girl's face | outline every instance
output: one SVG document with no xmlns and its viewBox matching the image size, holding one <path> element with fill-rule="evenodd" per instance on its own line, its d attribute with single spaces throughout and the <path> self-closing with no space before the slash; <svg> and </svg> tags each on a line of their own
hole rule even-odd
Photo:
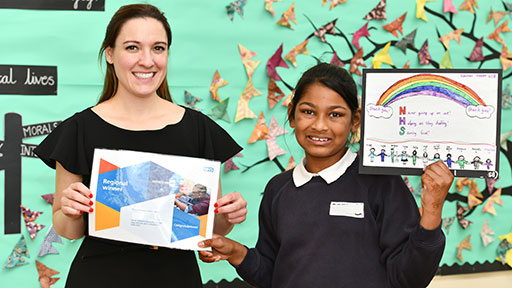
<svg viewBox="0 0 512 288">
<path fill-rule="evenodd" d="M 342 158 L 345 152 L 347 142 L 350 132 L 355 133 L 360 124 L 360 112 L 359 110 L 353 115 L 348 105 L 342 97 L 333 90 L 319 83 L 312 83 L 304 92 L 301 99 L 297 103 L 294 115 L 290 115 L 290 126 L 295 129 L 296 138 L 300 146 L 305 150 L 306 160 L 307 161 L 306 168 L 309 172 L 316 173 L 332 165 Z M 291 106 L 289 106 L 289 113 L 291 110 Z"/>
<path fill-rule="evenodd" d="M 109 47 L 105 50 L 106 61 L 114 65 L 115 72 L 119 82 L 118 89 L 116 95 L 128 94 L 133 96 L 142 97 L 156 95 L 156 91 L 160 86 L 164 79 L 167 71 L 168 53 L 167 36 L 164 27 L 158 20 L 151 18 L 134 18 L 124 23 L 115 42 L 115 48 Z"/>
</svg>

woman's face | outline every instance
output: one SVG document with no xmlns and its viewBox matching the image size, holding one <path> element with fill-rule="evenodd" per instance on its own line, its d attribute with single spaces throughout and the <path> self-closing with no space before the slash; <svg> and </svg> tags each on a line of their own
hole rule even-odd
<svg viewBox="0 0 512 288">
<path fill-rule="evenodd" d="M 119 85 L 116 95 L 127 95 L 139 97 L 144 97 L 156 95 L 156 91 L 160 86 L 164 79 L 167 72 L 168 54 L 168 49 L 167 36 L 163 25 L 157 20 L 153 18 L 134 18 L 124 23 L 115 42 L 115 47 L 107 47 L 105 55 L 107 62 L 113 64 Z"/>
<path fill-rule="evenodd" d="M 312 83 L 304 92 L 301 99 L 297 103 L 294 115 L 290 119 L 290 126 L 295 129 L 296 138 L 299 144 L 305 151 L 307 163 L 306 168 L 311 172 L 315 173 L 330 166 L 340 160 L 344 154 L 347 142 L 350 132 L 355 133 L 358 127 L 360 119 L 360 112 L 358 111 L 353 115 L 346 101 L 335 91 L 319 83 Z"/>
</svg>

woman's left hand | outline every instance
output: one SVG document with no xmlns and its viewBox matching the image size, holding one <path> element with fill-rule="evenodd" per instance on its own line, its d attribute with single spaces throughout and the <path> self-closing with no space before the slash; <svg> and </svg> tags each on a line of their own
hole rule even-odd
<svg viewBox="0 0 512 288">
<path fill-rule="evenodd" d="M 225 217 L 228 222 L 232 224 L 237 224 L 242 222 L 246 220 L 247 208 L 246 210 L 247 203 L 246 201 L 239 192 L 231 192 L 218 199 L 214 205 L 216 208 L 214 213 L 222 213 Z"/>
</svg>

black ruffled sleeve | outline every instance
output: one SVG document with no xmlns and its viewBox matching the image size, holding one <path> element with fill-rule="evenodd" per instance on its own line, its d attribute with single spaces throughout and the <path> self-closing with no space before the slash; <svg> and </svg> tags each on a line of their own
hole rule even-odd
<svg viewBox="0 0 512 288">
<path fill-rule="evenodd" d="M 84 145 L 84 128 L 80 117 L 80 113 L 76 113 L 75 115 L 65 120 L 37 146 L 34 152 L 45 164 L 54 169 L 56 168 L 56 162 L 58 162 L 68 171 L 74 174 L 81 175 L 89 175 L 90 173 L 87 163 Z"/>
<path fill-rule="evenodd" d="M 203 154 L 202 157 L 219 161 L 224 162 L 232 157 L 242 150 L 242 147 L 238 145 L 236 141 L 221 127 L 215 122 L 208 117 L 201 113 L 193 110 L 190 110 L 197 115 L 194 115 L 199 118 L 199 126 L 201 127 L 198 132 L 200 149 L 201 149 Z"/>
</svg>

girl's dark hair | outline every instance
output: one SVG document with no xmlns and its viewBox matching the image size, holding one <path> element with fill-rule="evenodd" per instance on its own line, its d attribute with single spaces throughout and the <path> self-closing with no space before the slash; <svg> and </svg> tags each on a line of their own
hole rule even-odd
<svg viewBox="0 0 512 288">
<path fill-rule="evenodd" d="M 122 6 L 113 16 L 107 27 L 105 37 L 99 52 L 99 59 L 101 63 L 105 51 L 107 47 L 115 48 L 115 42 L 124 24 L 129 20 L 136 18 L 152 18 L 159 21 L 162 24 L 167 36 L 168 49 L 170 47 L 172 40 L 171 30 L 166 18 L 160 10 L 154 6 L 147 4 L 134 4 Z M 118 81 L 113 64 L 106 63 L 107 69 L 105 77 L 103 90 L 99 100 L 98 104 L 109 99 L 117 92 L 118 86 Z M 157 90 L 157 94 L 162 98 L 172 102 L 172 100 L 168 86 L 166 77 L 164 77 L 163 82 Z"/>
<path fill-rule="evenodd" d="M 332 64 L 324 63 L 319 63 L 308 70 L 304 73 L 297 83 L 293 97 L 291 101 L 291 107 L 289 115 L 289 119 L 293 117 L 298 103 L 309 86 L 316 83 L 319 83 L 335 91 L 345 100 L 353 114 L 357 111 L 358 107 L 357 92 L 357 88 L 355 83 L 350 74 L 344 69 Z"/>
</svg>

